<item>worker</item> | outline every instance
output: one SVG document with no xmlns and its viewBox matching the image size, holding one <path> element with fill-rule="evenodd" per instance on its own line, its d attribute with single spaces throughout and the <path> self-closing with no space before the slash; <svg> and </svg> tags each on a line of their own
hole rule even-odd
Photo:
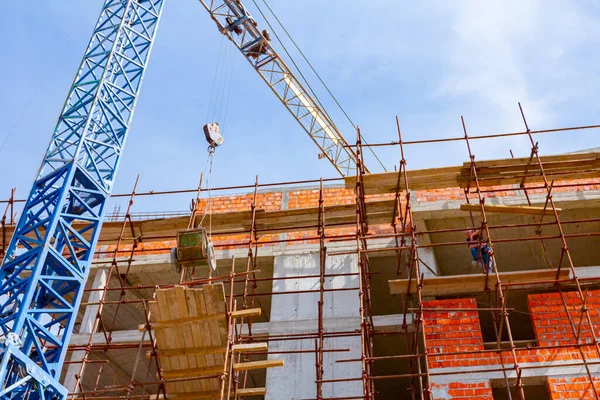
<svg viewBox="0 0 600 400">
<path fill-rule="evenodd" d="M 483 237 L 481 229 L 471 229 L 466 231 L 466 239 L 473 258 L 472 265 L 475 267 L 480 267 L 484 273 L 488 272 L 488 273 L 492 272 L 493 262 L 491 255 L 491 249 L 487 243 L 483 243 Z"/>
</svg>

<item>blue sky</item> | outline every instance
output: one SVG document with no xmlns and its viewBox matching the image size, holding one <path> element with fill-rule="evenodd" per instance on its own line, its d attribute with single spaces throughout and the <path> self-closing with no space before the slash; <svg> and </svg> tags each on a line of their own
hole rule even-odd
<svg viewBox="0 0 600 400">
<path fill-rule="evenodd" d="M 523 130 L 516 102 L 521 101 L 532 129 L 599 124 L 599 77 L 600 7 L 596 1 L 567 2 L 546 0 L 514 1 L 372 1 L 334 0 L 272 1 L 268 2 L 370 143 L 396 140 L 395 115 L 399 116 L 406 140 L 461 136 L 460 116 L 464 114 L 469 131 L 472 135 Z M 117 179 L 115 192 L 129 191 L 139 172 L 141 190 L 169 190 L 195 187 L 207 156 L 202 127 L 211 111 L 209 107 L 217 57 L 224 41 L 198 0 L 167 0 L 161 23 Z M 52 0 L 4 3 L 0 22 L 0 145 L 23 113 L 22 118 L 0 153 L 0 198 L 7 198 L 10 188 L 17 186 L 21 198 L 27 193 L 100 10 L 101 1 Z M 318 160 L 316 147 L 243 58 L 227 46 L 227 68 L 233 71 L 227 113 L 223 118 L 225 145 L 217 150 L 213 171 L 213 186 L 252 184 L 257 173 L 261 182 L 287 181 L 337 176 L 326 160 Z M 408 148 L 407 158 L 410 169 L 459 164 L 468 159 L 464 143 Z M 542 153 L 551 154 L 600 146 L 598 131 L 537 136 Z M 529 146 L 523 137 L 474 144 L 477 159 L 508 158 L 510 148 L 516 156 L 528 154 Z M 348 142 L 355 142 L 355 132 L 303 62 L 298 62 Z M 181 210 L 186 208 L 188 196 L 174 203 L 172 199 L 155 199 L 140 209 Z M 397 147 L 378 151 L 388 170 L 399 160 Z M 246 5 L 261 26 L 265 25 L 251 0 Z M 381 170 L 371 161 L 371 170 Z"/>
</svg>

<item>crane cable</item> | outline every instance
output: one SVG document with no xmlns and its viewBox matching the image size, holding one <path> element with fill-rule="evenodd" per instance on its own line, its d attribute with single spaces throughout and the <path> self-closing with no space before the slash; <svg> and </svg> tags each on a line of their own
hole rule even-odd
<svg viewBox="0 0 600 400">
<path fill-rule="evenodd" d="M 355 130 L 359 128 L 357 126 L 352 120 L 340 103 L 308 59 L 292 37 L 286 28 L 269 5 L 266 0 L 262 0 L 265 5 L 274 18 L 298 51 L 331 97 L 353 127 Z M 331 120 L 327 112 L 312 89 L 287 50 L 258 5 L 255 0 L 253 0 L 254 3 L 279 42 L 290 59 L 317 100 L 317 101 L 323 110 Z M 380 159 L 375 153 L 372 147 L 368 147 L 370 151 L 384 170 L 386 173 L 387 170 Z M 368 144 L 363 135 L 361 133 L 361 138 L 364 143 Z"/>
<path fill-rule="evenodd" d="M 224 131 L 227 112 L 233 77 L 234 63 L 232 64 L 233 44 L 223 35 L 215 65 L 215 71 L 211 91 L 211 95 L 207 109 L 206 118 L 206 123 L 222 121 L 220 128 L 221 132 Z M 208 147 L 208 157 L 205 164 L 202 176 L 207 176 L 206 185 L 208 196 L 199 225 L 201 228 L 208 213 L 208 235 L 209 241 L 212 237 L 212 175 L 214 155 L 216 147 L 212 145 Z"/>
<path fill-rule="evenodd" d="M 288 51 L 284 43 L 279 37 L 260 7 L 255 0 L 252 0 L 258 10 L 262 16 L 271 31 L 274 35 L 277 40 L 292 63 L 295 68 L 297 73 L 302 79 L 302 80 L 309 90 L 311 95 L 315 98 L 320 108 L 326 115 L 329 120 L 334 124 L 322 103 L 310 84 L 296 63 L 294 59 Z"/>
<path fill-rule="evenodd" d="M 227 85 L 229 67 L 231 60 L 231 47 L 227 38 L 223 36 L 220 44 L 219 51 L 215 65 L 215 70 L 209 103 L 207 109 L 206 123 L 213 122 L 221 118 L 224 95 L 223 96 L 224 89 Z"/>
<path fill-rule="evenodd" d="M 235 61 L 236 59 L 231 60 L 232 56 L 234 52 L 234 45 L 228 40 L 229 56 L 228 62 L 226 66 L 229 70 L 229 75 L 227 78 L 227 72 L 223 88 L 224 92 L 221 101 L 220 109 L 223 110 L 221 132 L 224 132 L 226 127 L 229 101 L 234 73 L 235 65 L 236 65 Z M 219 120 L 221 120 L 221 116 L 219 116 Z"/>
<path fill-rule="evenodd" d="M 209 215 L 209 226 L 208 235 L 209 239 L 212 238 L 212 199 L 211 195 L 212 177 L 212 171 L 214 155 L 214 147 L 209 147 L 208 151 L 209 155 L 206 161 L 205 168 L 204 166 L 203 176 L 205 175 L 208 167 L 207 189 L 208 195 L 207 201 L 205 205 L 199 225 L 201 228 L 203 225 L 203 223 L 207 214 Z"/>
<path fill-rule="evenodd" d="M 206 114 L 206 122 L 208 123 L 213 116 L 210 111 L 213 111 L 213 100 L 215 96 L 215 90 L 218 76 L 219 68 L 225 40 L 225 38 L 223 37 L 220 44 L 218 56 L 217 57 L 217 61 L 215 65 L 215 69 L 209 101 Z"/>
</svg>

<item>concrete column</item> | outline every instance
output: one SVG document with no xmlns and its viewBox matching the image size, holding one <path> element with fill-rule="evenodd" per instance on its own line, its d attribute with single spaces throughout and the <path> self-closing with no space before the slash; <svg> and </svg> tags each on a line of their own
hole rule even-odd
<svg viewBox="0 0 600 400">
<path fill-rule="evenodd" d="M 97 314 L 99 309 L 99 305 L 88 305 L 85 310 L 79 331 L 79 335 L 84 334 L 88 335 L 92 332 Z M 78 392 L 79 390 L 76 386 L 77 380 L 75 375 L 79 373 L 81 366 L 80 362 L 73 364 L 69 364 L 65 376 L 63 384 L 70 392 Z M 101 289 L 105 287 L 108 279 L 108 269 L 104 268 L 99 268 L 96 273 L 92 286 L 92 288 Z M 92 303 L 96 303 L 100 301 L 102 295 L 102 291 L 91 291 L 89 297 L 88 302 Z M 70 360 L 75 361 L 81 361 L 85 354 L 85 351 L 81 350 L 72 352 Z"/>
<path fill-rule="evenodd" d="M 438 276 L 440 275 L 434 247 L 420 247 L 418 251 L 420 273 L 424 274 L 425 278 Z M 424 232 L 430 230 L 425 219 L 415 219 L 415 226 L 419 231 Z M 419 245 L 432 244 L 429 234 L 419 235 Z"/>
<path fill-rule="evenodd" d="M 419 265 L 420 271 L 424 276 L 425 278 L 439 276 L 440 274 L 435 254 L 433 248 L 418 248 Z"/>
<path fill-rule="evenodd" d="M 316 397 L 315 342 L 313 338 L 309 340 L 290 340 L 269 342 L 270 351 L 293 350 L 310 350 L 310 353 L 272 355 L 271 358 L 285 359 L 285 366 L 281 368 L 272 368 L 267 371 L 266 387 L 267 391 L 266 400 L 295 399 L 312 398 Z M 312 327 L 315 333 L 317 325 L 319 292 L 272 296 L 271 321 L 289 321 L 291 324 L 282 324 L 280 329 L 275 328 L 270 332 L 274 334 L 306 332 L 308 326 Z M 325 292 L 323 311 L 326 331 L 351 331 L 360 330 L 358 290 L 347 291 Z M 361 352 L 360 336 L 325 339 L 324 349 L 350 349 L 349 352 L 324 353 L 324 379 L 355 378 L 361 377 L 361 363 L 335 363 L 338 359 L 360 358 Z M 274 277 L 313 275 L 319 275 L 319 254 L 314 252 L 305 254 L 284 255 L 275 257 Z M 323 397 L 362 396 L 362 381 L 357 381 L 323 384 Z M 273 292 L 281 292 L 319 289 L 319 278 L 304 278 L 273 281 Z M 358 272 L 357 255 L 327 257 L 326 274 Z M 325 288 L 358 288 L 358 276 L 326 277 Z"/>
</svg>

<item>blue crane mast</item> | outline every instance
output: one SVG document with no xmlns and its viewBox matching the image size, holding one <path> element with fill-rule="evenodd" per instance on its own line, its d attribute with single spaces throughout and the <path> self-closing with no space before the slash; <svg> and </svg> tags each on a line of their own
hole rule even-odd
<svg viewBox="0 0 600 400">
<path fill-rule="evenodd" d="M 58 381 L 102 224 L 106 203 L 109 198 L 162 12 L 163 0 L 105 0 L 98 21 L 65 102 L 34 183 L 0 269 L 0 326 L 1 330 L 0 399 L 66 399 L 67 391 Z"/>
<path fill-rule="evenodd" d="M 340 133 L 336 126 L 277 53 L 270 43 L 270 34 L 265 30 L 260 30 L 257 23 L 239 0 L 199 0 L 203 5 L 217 25 L 219 31 L 229 39 L 240 51 L 302 127 L 320 149 L 322 155 L 328 159 L 342 176 L 353 176 L 356 172 L 356 155 Z"/>
</svg>

